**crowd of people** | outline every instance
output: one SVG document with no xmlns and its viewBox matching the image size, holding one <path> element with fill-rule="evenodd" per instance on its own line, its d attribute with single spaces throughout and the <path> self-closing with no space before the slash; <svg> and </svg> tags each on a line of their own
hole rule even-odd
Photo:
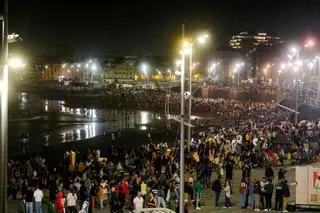
<svg viewBox="0 0 320 213">
<path fill-rule="evenodd" d="M 37 213 L 41 211 L 41 203 L 45 202 L 49 209 L 59 213 L 65 210 L 76 213 L 75 209 L 85 212 L 92 212 L 94 208 L 110 208 L 111 212 L 121 212 L 125 209 L 132 210 L 147 207 L 166 207 L 176 211 L 178 207 L 179 191 L 179 145 L 155 144 L 151 143 L 134 148 L 112 148 L 104 158 L 100 156 L 100 150 L 89 150 L 84 160 L 74 159 L 69 154 L 57 169 L 48 165 L 45 157 L 37 157 L 21 161 L 10 160 L 9 165 L 8 193 L 12 199 L 25 199 L 21 205 L 26 205 L 26 213 L 32 213 L 33 203 Z M 186 173 L 185 180 L 185 190 L 188 194 L 188 200 L 194 201 L 194 209 L 201 209 L 201 195 L 204 187 L 211 187 L 216 196 L 215 201 L 216 208 L 220 206 L 220 193 L 223 192 L 225 196 L 225 207 L 232 207 L 232 189 L 234 169 L 242 169 L 242 180 L 238 190 L 241 196 L 241 207 L 267 210 L 271 210 L 270 197 L 275 189 L 278 205 L 277 209 L 282 209 L 286 211 L 287 184 L 284 175 L 279 175 L 279 183 L 274 187 L 272 180 L 274 176 L 271 166 L 277 165 L 281 166 L 284 159 L 288 159 L 288 155 L 299 150 L 301 139 L 294 141 L 295 147 L 286 150 L 282 147 L 277 146 L 277 138 L 275 126 L 260 127 L 244 124 L 235 128 L 212 128 L 206 132 L 200 132 L 192 142 L 190 150 L 185 149 L 185 169 Z M 251 168 L 266 167 L 266 178 L 260 181 L 251 179 Z M 293 138 L 297 137 L 303 130 L 293 133 Z M 314 161 L 314 157 L 309 155 L 309 160 Z M 216 177 L 212 184 L 211 177 Z M 282 192 L 278 191 L 277 187 L 281 188 Z M 188 202 L 185 209 L 188 210 Z M 225 182 L 221 183 L 223 177 Z"/>
<path fill-rule="evenodd" d="M 97 104 L 101 107 L 117 106 L 117 108 L 133 106 L 139 109 L 149 109 L 164 110 L 165 102 L 170 106 L 170 112 L 174 114 L 178 113 L 180 109 L 180 94 L 172 91 L 160 90 L 130 88 L 119 88 L 114 85 L 110 85 L 102 88 L 82 89 L 75 87 L 61 87 L 50 89 L 54 92 L 61 94 L 61 90 L 65 96 L 76 97 L 80 95 L 84 97 L 93 97 L 97 96 L 102 97 Z M 227 117 L 236 120 L 246 117 L 248 119 L 255 119 L 273 116 L 278 114 L 281 110 L 276 107 L 276 104 L 270 102 L 244 101 L 232 100 L 221 98 L 217 99 L 209 98 L 200 98 L 192 97 L 192 111 L 200 113 L 210 113 L 210 116 L 222 120 Z"/>
<path fill-rule="evenodd" d="M 179 182 L 184 181 L 186 194 L 185 213 L 192 207 L 199 210 L 203 204 L 203 188 L 210 188 L 215 194 L 215 207 L 220 207 L 220 197 L 225 197 L 224 207 L 228 208 L 233 206 L 233 193 L 240 193 L 240 207 L 268 211 L 272 209 L 271 204 L 272 196 L 275 192 L 275 206 L 277 210 L 287 211 L 287 203 L 290 192 L 285 176 L 285 170 L 281 169 L 276 184 L 274 178 L 273 166 L 284 166 L 287 161 L 297 164 L 309 163 L 320 160 L 319 150 L 312 146 L 312 142 L 317 141 L 320 136 L 320 130 L 316 121 L 304 122 L 294 125 L 286 118 L 288 114 L 277 109 L 275 104 L 266 102 L 240 101 L 220 99 L 207 99 L 193 98 L 194 110 L 210 112 L 216 120 L 224 120 L 223 125 L 212 125 L 207 122 L 205 127 L 201 120 L 197 122 L 190 149 L 185 146 L 185 175 L 184 180 L 180 180 L 179 173 L 179 144 L 153 143 L 151 137 L 148 144 L 132 147 L 121 147 L 121 141 L 110 149 L 105 156 L 101 156 L 101 147 L 88 150 L 84 154 L 86 158 L 80 159 L 69 153 L 58 166 L 49 164 L 48 156 L 41 156 L 10 160 L 8 166 L 8 194 L 10 199 L 16 199 L 21 200 L 17 206 L 19 212 L 33 213 L 33 209 L 38 213 L 42 213 L 44 202 L 50 213 L 74 212 L 89 213 L 93 212 L 95 208 L 110 208 L 111 213 L 120 213 L 127 209 L 131 211 L 135 209 L 164 207 L 178 212 L 179 188 Z M 160 91 L 122 89 L 112 88 L 103 91 L 106 99 L 118 104 L 134 103 L 141 107 L 163 108 L 165 97 L 168 93 Z M 254 179 L 251 175 L 251 169 L 258 168 L 266 168 L 265 176 L 262 180 Z M 242 179 L 237 191 L 234 190 L 234 169 L 242 170 Z M 170 106 L 178 107 L 180 99 L 178 94 L 170 93 Z M 279 136 L 284 135 L 284 139 Z"/>
</svg>

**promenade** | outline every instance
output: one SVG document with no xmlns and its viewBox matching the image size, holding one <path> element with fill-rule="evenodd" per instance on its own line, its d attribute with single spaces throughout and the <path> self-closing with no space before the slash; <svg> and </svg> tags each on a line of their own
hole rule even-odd
<svg viewBox="0 0 320 213">
<path fill-rule="evenodd" d="M 204 189 L 203 196 L 204 205 L 201 210 L 196 210 L 191 207 L 190 206 L 189 211 L 193 213 L 196 212 L 202 213 L 223 212 L 232 212 L 236 213 L 241 212 L 253 212 L 253 210 L 248 208 L 249 209 L 240 209 L 240 195 L 238 191 L 238 187 L 240 182 L 241 176 L 241 170 L 234 170 L 234 179 L 232 182 L 232 191 L 233 189 L 232 202 L 233 206 L 231 209 L 227 209 L 223 208 L 224 204 L 224 196 L 221 192 L 220 203 L 220 208 L 214 208 L 214 195 L 210 188 Z M 289 183 L 295 182 L 295 167 L 288 167 L 287 170 L 286 177 Z M 252 172 L 252 179 L 257 179 L 261 180 L 264 175 L 264 169 L 253 169 Z M 8 213 L 16 213 L 17 205 L 17 201 L 8 200 Z M 291 196 L 289 200 L 289 203 L 295 202 L 295 186 L 290 186 L 290 190 Z M 110 209 L 94 209 L 93 213 L 105 213 L 110 212 Z M 279 168 L 274 168 L 275 177 L 274 182 L 275 184 L 277 180 L 277 175 Z M 43 213 L 47 213 L 47 206 L 43 204 Z M 274 197 L 273 195 L 272 203 L 272 207 L 274 207 Z M 213 174 L 212 181 L 213 181 L 217 174 Z M 127 210 L 123 211 L 127 213 Z M 302 212 L 307 212 L 306 210 Z M 300 212 L 299 210 L 296 212 Z M 224 179 L 224 177 L 221 178 Z"/>
</svg>

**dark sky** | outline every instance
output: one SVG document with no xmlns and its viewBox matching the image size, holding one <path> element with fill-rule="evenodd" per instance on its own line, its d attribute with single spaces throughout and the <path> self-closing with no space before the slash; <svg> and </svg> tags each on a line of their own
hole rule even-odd
<svg viewBox="0 0 320 213">
<path fill-rule="evenodd" d="M 213 39 L 212 46 L 217 47 L 225 45 L 232 34 L 247 30 L 275 32 L 286 40 L 291 40 L 310 33 L 317 35 L 320 30 L 320 0 L 210 0 L 206 1 L 196 0 L 186 0 L 182 1 L 174 0 L 166 1 L 151 0 L 147 1 L 107 0 L 88 0 L 84 1 L 62 0 L 9 0 L 9 31 L 19 33 L 24 39 L 23 45 L 28 51 L 39 54 L 53 54 L 57 44 L 63 42 L 73 47 L 77 56 L 96 56 L 104 54 L 115 55 L 143 54 L 164 55 L 174 54 L 174 46 L 181 32 L 181 24 L 185 24 L 188 32 L 210 31 Z"/>
</svg>

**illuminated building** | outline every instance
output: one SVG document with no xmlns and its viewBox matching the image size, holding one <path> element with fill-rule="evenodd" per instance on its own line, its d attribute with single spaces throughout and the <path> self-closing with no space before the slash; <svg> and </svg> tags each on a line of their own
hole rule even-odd
<svg viewBox="0 0 320 213">
<path fill-rule="evenodd" d="M 265 33 L 246 32 L 242 32 L 237 35 L 232 36 L 229 43 L 231 48 L 238 49 L 244 49 L 249 50 L 253 48 L 253 47 L 264 46 L 270 46 L 270 47 L 274 45 L 280 44 L 283 42 L 280 38 L 280 37 L 272 35 Z"/>
<path fill-rule="evenodd" d="M 240 52 L 245 56 L 246 56 L 251 68 L 252 69 L 247 69 L 247 77 L 256 78 L 258 73 L 261 71 L 261 66 L 264 61 L 270 61 L 276 54 L 279 49 L 282 46 L 283 42 L 278 36 L 262 32 L 257 33 L 252 31 L 248 31 L 246 32 L 242 32 L 237 35 L 232 36 L 229 42 L 229 45 L 231 48 Z"/>
</svg>

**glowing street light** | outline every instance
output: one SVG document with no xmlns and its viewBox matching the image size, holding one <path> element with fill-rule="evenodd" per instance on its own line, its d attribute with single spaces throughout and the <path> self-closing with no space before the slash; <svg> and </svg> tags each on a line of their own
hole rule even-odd
<svg viewBox="0 0 320 213">
<path fill-rule="evenodd" d="M 148 80 L 149 77 L 148 76 L 148 65 L 145 63 L 144 62 L 141 66 L 142 71 Z"/>
<path fill-rule="evenodd" d="M 314 63 L 310 62 L 309 61 L 308 66 L 311 70 L 314 66 Z"/>
<path fill-rule="evenodd" d="M 304 45 L 306 48 L 315 46 L 315 44 L 314 40 L 310 39 L 308 40 L 307 41 L 305 45 Z"/>
<path fill-rule="evenodd" d="M 237 78 L 238 84 L 237 82 L 238 85 L 238 89 L 240 85 L 240 68 L 244 66 L 246 64 L 243 62 L 239 62 L 235 64 L 234 73 L 237 73 L 237 76 L 238 80 Z M 234 80 L 234 77 L 233 78 Z"/>
<path fill-rule="evenodd" d="M 9 59 L 8 63 L 10 67 L 15 68 L 20 68 L 22 67 L 24 63 L 23 62 L 20 58 L 15 57 L 10 59 Z M 46 67 L 47 69 L 47 64 Z"/>
<path fill-rule="evenodd" d="M 291 53 L 296 54 L 298 52 L 298 48 L 296 47 L 291 47 L 290 50 Z M 289 58 L 290 58 L 290 57 L 289 56 Z"/>
<path fill-rule="evenodd" d="M 142 71 L 145 73 L 147 73 L 147 65 L 146 64 L 142 64 Z"/>
<path fill-rule="evenodd" d="M 92 64 L 91 69 L 92 71 L 96 71 L 97 69 L 97 65 L 96 64 Z"/>
<path fill-rule="evenodd" d="M 294 63 L 297 64 L 295 65 L 302 66 L 303 62 L 302 60 L 298 60 Z"/>
<path fill-rule="evenodd" d="M 192 54 L 192 43 L 191 43 L 186 40 L 183 42 L 183 46 L 182 51 L 184 54 Z"/>
<path fill-rule="evenodd" d="M 197 40 L 199 42 L 197 43 L 204 44 L 209 37 L 209 35 L 208 34 L 205 34 L 203 35 L 198 36 Z"/>
</svg>

